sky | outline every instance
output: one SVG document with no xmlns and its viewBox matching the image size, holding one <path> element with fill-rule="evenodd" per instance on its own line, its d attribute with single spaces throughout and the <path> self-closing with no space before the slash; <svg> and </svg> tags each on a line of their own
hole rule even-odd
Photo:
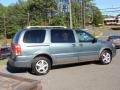
<svg viewBox="0 0 120 90">
<path fill-rule="evenodd" d="M 105 10 L 101 10 L 103 14 L 114 15 L 115 16 L 119 14 L 120 14 L 120 0 L 94 0 L 94 3 L 96 3 L 96 5 L 99 9 L 103 9 Z M 115 9 L 110 9 L 113 8 Z M 111 11 L 112 11 L 112 12 L 111 13 Z"/>
<path fill-rule="evenodd" d="M 15 3 L 19 0 L 0 0 L 0 4 L 1 3 L 6 6 L 10 5 L 11 4 Z"/>
<path fill-rule="evenodd" d="M 93 0 L 97 7 L 98 5 L 99 9 L 106 9 L 107 8 L 107 10 L 101 10 L 103 14 L 114 15 L 114 16 L 118 14 L 120 14 L 120 4 L 120 0 Z M 16 0 L 0 0 L 0 4 L 1 3 L 6 6 L 7 6 L 16 2 L 18 1 Z M 118 9 L 108 9 L 109 8 L 116 8 Z M 111 11 L 115 11 L 113 12 L 111 12 Z M 109 13 L 108 11 L 109 11 L 110 11 Z M 118 8 L 118 7 L 119 7 L 119 8 Z"/>
</svg>

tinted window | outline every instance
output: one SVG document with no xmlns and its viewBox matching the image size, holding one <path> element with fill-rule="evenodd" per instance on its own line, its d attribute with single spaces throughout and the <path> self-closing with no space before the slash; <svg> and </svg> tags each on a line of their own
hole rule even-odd
<svg viewBox="0 0 120 90">
<path fill-rule="evenodd" d="M 72 30 L 62 30 L 56 29 L 58 30 L 52 30 L 51 33 L 51 42 L 54 43 L 74 43 L 75 41 L 74 35 Z"/>
<path fill-rule="evenodd" d="M 90 42 L 95 38 L 88 33 L 83 31 L 82 31 L 76 31 L 79 41 L 80 42 Z"/>
<path fill-rule="evenodd" d="M 29 30 L 31 31 L 27 31 L 24 36 L 23 41 L 25 43 L 42 43 L 44 41 L 45 37 L 45 30 Z"/>
<path fill-rule="evenodd" d="M 21 31 L 17 32 L 13 38 L 12 42 L 15 43 L 17 43 L 18 42 Z"/>
</svg>

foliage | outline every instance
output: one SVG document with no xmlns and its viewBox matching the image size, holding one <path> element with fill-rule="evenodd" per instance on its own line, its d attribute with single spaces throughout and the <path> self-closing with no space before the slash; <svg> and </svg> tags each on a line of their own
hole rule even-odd
<svg viewBox="0 0 120 90">
<path fill-rule="evenodd" d="M 16 31 L 29 25 L 64 25 L 69 27 L 70 20 L 69 15 L 69 10 L 65 12 L 66 11 L 60 12 L 59 13 L 57 6 L 58 6 L 58 2 L 57 4 L 56 0 L 19 0 L 16 3 L 8 6 L 2 6 L 4 5 L 0 4 L 0 37 L 2 37 L 5 35 L 3 34 L 5 27 L 7 30 L 7 38 L 11 38 L 16 32 Z M 90 23 L 89 22 L 93 21 L 93 22 L 96 26 L 100 23 L 102 22 L 102 17 L 101 13 L 97 7 L 93 4 L 93 0 L 84 0 L 86 1 L 86 5 L 85 7 L 86 11 L 85 16 L 86 25 Z M 82 18 L 81 15 L 82 15 L 81 12 L 82 7 L 81 4 L 81 0 L 71 0 L 72 2 L 72 13 L 73 23 L 73 27 L 80 27 L 81 25 Z M 93 8 L 94 10 L 94 18 L 92 18 L 93 16 Z M 5 19 L 5 24 L 4 22 Z"/>
<path fill-rule="evenodd" d="M 73 26 L 75 27 L 79 27 L 81 23 L 80 20 L 81 22 L 81 8 L 80 3 L 74 2 L 72 2 L 72 10 L 73 14 L 72 12 L 73 20 Z"/>
<path fill-rule="evenodd" d="M 1 67 L 6 65 L 8 60 L 6 59 L 2 59 L 4 60 L 0 60 L 0 67 Z"/>
<path fill-rule="evenodd" d="M 3 31 L 4 32 L 3 22 L 4 18 L 3 20 L 4 14 L 5 12 L 6 14 L 6 7 L 4 7 L 1 3 L 0 5 L 0 37 L 1 39 L 4 35 Z"/>
<path fill-rule="evenodd" d="M 99 25 L 103 24 L 103 17 L 100 11 L 97 7 L 94 7 L 94 9 L 93 14 L 94 12 L 93 17 L 93 24 L 98 27 Z"/>
<path fill-rule="evenodd" d="M 35 1 L 31 0 L 29 1 L 28 10 L 30 14 L 31 19 L 31 23 L 35 25 L 44 25 L 42 24 L 48 25 L 49 23 L 49 19 L 52 18 L 57 8 L 57 5 L 54 0 L 33 0 Z"/>
<path fill-rule="evenodd" d="M 61 25 L 65 25 L 64 21 L 64 17 L 62 16 L 55 16 L 54 19 L 53 19 L 51 24 L 49 25 L 54 25 L 58 26 Z"/>
</svg>

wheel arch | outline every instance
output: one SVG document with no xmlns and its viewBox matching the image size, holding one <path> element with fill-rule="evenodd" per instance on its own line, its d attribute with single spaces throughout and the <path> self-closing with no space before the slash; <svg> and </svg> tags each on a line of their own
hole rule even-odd
<svg viewBox="0 0 120 90">
<path fill-rule="evenodd" d="M 48 58 L 50 61 L 52 67 L 53 63 L 53 60 L 51 56 L 47 54 L 43 53 L 44 54 L 40 54 L 34 57 L 33 60 L 38 57 L 42 57 L 40 56 Z"/>
<path fill-rule="evenodd" d="M 111 49 L 109 48 L 103 48 L 100 50 L 99 59 L 101 54 L 103 52 L 101 51 L 108 50 L 111 54 L 112 55 L 113 54 Z"/>
</svg>

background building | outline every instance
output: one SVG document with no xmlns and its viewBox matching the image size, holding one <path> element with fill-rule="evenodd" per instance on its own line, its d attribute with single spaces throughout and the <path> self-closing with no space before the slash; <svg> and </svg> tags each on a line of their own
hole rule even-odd
<svg viewBox="0 0 120 90">
<path fill-rule="evenodd" d="M 120 15 L 115 16 L 117 17 L 113 16 L 115 17 L 108 17 L 104 19 L 104 24 L 107 25 L 120 25 Z"/>
</svg>

